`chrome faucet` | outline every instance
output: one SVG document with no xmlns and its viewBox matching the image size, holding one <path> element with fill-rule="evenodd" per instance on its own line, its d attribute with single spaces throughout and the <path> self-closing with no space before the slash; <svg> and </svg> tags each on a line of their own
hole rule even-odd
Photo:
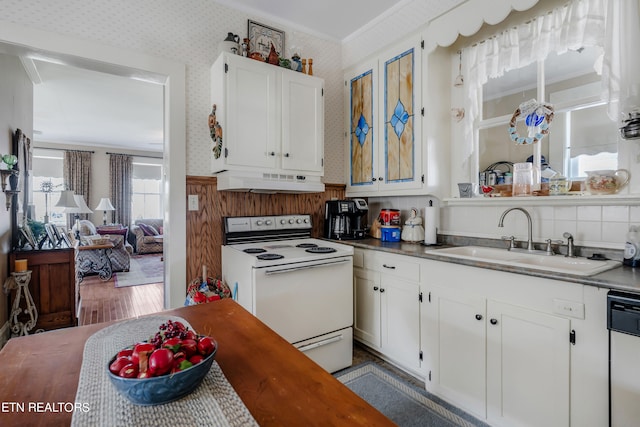
<svg viewBox="0 0 640 427">
<path fill-rule="evenodd" d="M 575 253 L 574 252 L 574 239 L 572 235 L 568 232 L 564 232 L 566 233 L 563 233 L 563 237 L 567 239 L 567 252 L 566 257 L 576 257 Z"/>
<path fill-rule="evenodd" d="M 503 212 L 499 220 L 498 227 L 504 227 L 503 222 L 506 215 L 510 212 L 514 210 L 518 210 L 524 213 L 527 219 L 528 223 L 528 232 L 527 251 L 533 251 L 534 249 L 532 239 L 532 220 L 530 215 L 527 210 L 519 207 L 513 207 L 515 208 L 510 208 Z"/>
</svg>

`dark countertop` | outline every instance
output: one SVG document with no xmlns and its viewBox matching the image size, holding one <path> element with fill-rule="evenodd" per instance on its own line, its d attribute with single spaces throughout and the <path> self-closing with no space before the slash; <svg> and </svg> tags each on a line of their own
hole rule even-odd
<svg viewBox="0 0 640 427">
<path fill-rule="evenodd" d="M 640 269 L 636 269 L 622 265 L 616 268 L 591 276 L 582 276 L 505 265 L 441 255 L 437 255 L 439 250 L 453 245 L 435 245 L 427 246 L 420 243 L 398 242 L 385 242 L 372 238 L 360 240 L 343 240 L 339 242 L 358 248 L 373 250 L 417 257 L 432 260 L 466 265 L 476 267 L 527 275 L 537 277 L 613 289 L 630 291 L 640 293 Z"/>
</svg>

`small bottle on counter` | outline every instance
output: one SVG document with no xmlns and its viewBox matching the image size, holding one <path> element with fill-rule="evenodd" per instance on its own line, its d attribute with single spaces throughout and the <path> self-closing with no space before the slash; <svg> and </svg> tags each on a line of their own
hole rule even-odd
<svg viewBox="0 0 640 427">
<path fill-rule="evenodd" d="M 627 236 L 625 245 L 624 254 L 623 264 L 631 267 L 635 267 L 640 266 L 640 236 L 638 233 L 638 226 L 630 226 Z"/>
</svg>

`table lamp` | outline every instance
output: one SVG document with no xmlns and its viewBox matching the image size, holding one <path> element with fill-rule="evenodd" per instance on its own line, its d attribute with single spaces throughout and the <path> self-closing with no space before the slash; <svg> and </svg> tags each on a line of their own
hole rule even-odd
<svg viewBox="0 0 640 427">
<path fill-rule="evenodd" d="M 69 190 L 63 190 L 62 192 L 61 190 L 61 195 L 59 200 L 54 207 L 71 208 L 77 208 L 78 206 L 74 198 L 75 195 L 73 191 Z"/>
<path fill-rule="evenodd" d="M 63 212 L 70 214 L 74 214 L 75 230 L 75 236 L 76 240 L 80 240 L 79 215 L 93 213 L 87 205 L 82 195 L 74 195 L 74 199 L 78 207 L 73 207 L 65 208 Z"/>
<path fill-rule="evenodd" d="M 109 198 L 101 198 L 100 202 L 99 202 L 98 206 L 96 206 L 95 210 L 102 210 L 103 212 L 103 225 L 107 225 L 107 211 L 114 211 L 115 209 L 111 202 Z"/>
</svg>

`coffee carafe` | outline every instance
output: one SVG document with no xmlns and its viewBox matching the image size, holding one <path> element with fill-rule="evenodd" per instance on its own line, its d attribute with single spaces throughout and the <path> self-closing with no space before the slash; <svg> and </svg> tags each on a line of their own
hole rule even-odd
<svg viewBox="0 0 640 427">
<path fill-rule="evenodd" d="M 345 240 L 362 239 L 366 237 L 366 227 L 364 219 L 368 212 L 368 207 L 365 199 L 354 199 L 352 200 L 333 200 L 327 201 L 325 205 L 324 228 L 324 237 L 339 240 Z"/>
</svg>

